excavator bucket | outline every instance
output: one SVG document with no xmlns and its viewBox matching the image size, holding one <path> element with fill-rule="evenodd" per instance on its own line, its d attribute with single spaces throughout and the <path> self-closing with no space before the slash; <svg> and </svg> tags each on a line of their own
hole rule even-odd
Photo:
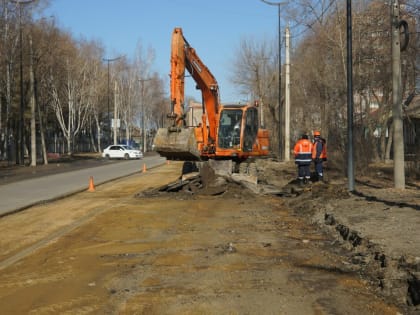
<svg viewBox="0 0 420 315">
<path fill-rule="evenodd" d="M 171 131 L 167 128 L 159 128 L 154 141 L 154 148 L 161 156 L 165 157 L 170 160 L 195 161 L 200 160 L 200 153 L 198 149 L 194 129 L 190 128 L 180 128 L 176 131 Z"/>
</svg>

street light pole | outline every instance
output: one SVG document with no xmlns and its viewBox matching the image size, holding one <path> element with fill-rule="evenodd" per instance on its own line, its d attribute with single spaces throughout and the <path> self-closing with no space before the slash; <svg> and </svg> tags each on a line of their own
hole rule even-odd
<svg viewBox="0 0 420 315">
<path fill-rule="evenodd" d="M 114 113 L 113 118 L 114 116 L 113 122 L 114 120 L 113 129 L 113 144 L 116 145 L 117 143 L 117 128 L 119 128 L 119 122 L 117 108 L 117 101 L 118 97 L 117 92 L 118 94 L 118 87 L 116 79 L 114 82 Z"/>
<path fill-rule="evenodd" d="M 392 93 L 393 106 L 392 110 L 393 124 L 393 149 L 394 171 L 394 188 L 399 189 L 405 189 L 405 165 L 404 158 L 403 113 L 402 108 L 401 67 L 401 50 L 403 50 L 401 43 L 400 27 L 401 25 L 399 0 L 393 0 L 391 8 L 391 19 L 392 31 L 391 35 L 392 41 Z"/>
<path fill-rule="evenodd" d="M 143 141 L 142 139 L 143 145 L 143 154 L 145 153 L 147 148 L 146 144 L 147 140 L 145 128 L 145 113 L 144 94 L 144 82 L 146 81 L 150 81 L 151 79 L 149 78 L 147 79 L 139 79 L 138 81 L 140 82 L 141 86 L 141 106 L 142 124 L 142 133 Z"/>
<path fill-rule="evenodd" d="M 285 44 L 286 48 L 285 55 L 285 125 L 284 123 L 285 128 L 285 132 L 284 159 L 286 162 L 290 161 L 290 29 L 288 25 L 285 30 Z"/>
<path fill-rule="evenodd" d="M 110 94 L 109 96 L 110 90 L 110 62 L 116 61 L 122 58 L 124 56 L 118 56 L 120 57 L 112 58 L 102 58 L 104 59 L 102 60 L 107 62 L 107 72 L 108 70 L 107 79 L 108 80 L 107 87 L 107 116 L 109 127 L 109 139 L 112 139 L 112 132 L 110 114 Z"/>
<path fill-rule="evenodd" d="M 284 5 L 288 3 L 287 1 L 283 2 L 273 2 L 265 0 L 261 0 L 263 3 L 274 6 L 278 6 L 278 95 L 279 117 L 279 158 L 284 159 L 285 154 L 284 145 L 285 141 L 284 141 L 282 132 L 283 126 L 282 127 L 283 115 L 283 110 L 281 102 L 282 97 L 281 86 L 282 88 L 281 77 L 281 5 Z"/>
</svg>

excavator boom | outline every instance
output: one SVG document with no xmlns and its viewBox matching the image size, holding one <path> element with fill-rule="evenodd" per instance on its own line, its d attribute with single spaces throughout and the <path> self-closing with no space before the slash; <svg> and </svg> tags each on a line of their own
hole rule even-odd
<svg viewBox="0 0 420 315">
<path fill-rule="evenodd" d="M 185 77 L 185 68 L 192 71 L 193 67 L 186 55 L 189 46 L 184 37 L 180 28 L 175 28 L 172 35 L 171 50 L 171 57 L 170 61 L 171 65 L 170 80 L 171 113 L 167 115 L 171 122 L 169 128 L 160 128 L 158 131 L 154 141 L 155 149 L 160 155 L 169 159 L 186 160 L 201 160 L 201 155 L 198 149 L 194 128 L 188 128 L 185 122 L 184 101 Z"/>
</svg>

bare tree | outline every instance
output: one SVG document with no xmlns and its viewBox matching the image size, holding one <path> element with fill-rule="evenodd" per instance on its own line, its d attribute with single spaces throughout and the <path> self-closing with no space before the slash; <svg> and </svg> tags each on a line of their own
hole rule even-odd
<svg viewBox="0 0 420 315">
<path fill-rule="evenodd" d="M 278 138 L 274 135 L 278 134 L 279 119 L 276 99 L 276 89 L 278 85 L 276 83 L 276 62 L 274 45 L 264 40 L 258 42 L 251 38 L 244 39 L 240 41 L 239 46 L 236 50 L 235 54 L 235 58 L 232 63 L 232 72 L 230 81 L 238 87 L 242 95 L 247 99 L 258 100 L 261 108 L 260 115 L 268 118 L 261 123 L 270 130 L 271 144 L 274 147 L 278 146 Z"/>
<path fill-rule="evenodd" d="M 65 60 L 61 68 L 63 76 L 56 70 L 50 74 L 50 81 L 52 101 L 52 107 L 56 116 L 59 125 L 67 142 L 67 153 L 71 155 L 73 148 L 73 142 L 74 138 L 81 130 L 84 126 L 89 112 L 90 101 L 87 95 L 86 86 L 89 86 L 91 78 L 88 74 L 89 61 L 83 58 L 77 50 L 73 47 L 69 47 Z"/>
<path fill-rule="evenodd" d="M 148 150 L 150 150 L 152 138 L 162 118 L 163 113 L 167 114 L 168 110 L 164 108 L 162 100 L 164 94 L 163 81 L 152 69 L 155 56 L 155 51 L 151 48 L 145 50 L 139 41 L 137 48 L 134 66 L 138 75 L 137 77 L 136 92 L 137 105 L 134 117 L 136 118 L 132 123 L 142 129 L 142 137 L 143 147 Z"/>
<path fill-rule="evenodd" d="M 46 130 L 47 122 L 52 122 L 49 118 L 51 111 L 48 105 L 51 101 L 50 89 L 48 77 L 61 53 L 60 43 L 68 41 L 67 35 L 62 35 L 54 24 L 54 20 L 50 21 L 42 19 L 34 24 L 31 30 L 31 36 L 34 38 L 33 49 L 31 56 L 33 63 L 34 79 L 35 83 L 34 90 L 37 114 L 37 122 L 39 126 L 39 131 L 41 143 L 41 150 L 44 164 L 48 164 Z"/>
<path fill-rule="evenodd" d="M 85 63 L 85 72 L 83 76 L 86 80 L 80 88 L 80 98 L 81 106 L 86 107 L 86 124 L 82 125 L 88 132 L 94 151 L 98 152 L 101 148 L 101 137 L 102 131 L 100 114 L 103 110 L 102 102 L 105 89 L 106 78 L 101 61 L 101 57 L 104 51 L 102 44 L 96 41 L 83 41 L 81 44 L 79 49 L 84 53 L 81 56 Z M 96 133 L 96 145 L 93 140 L 92 135 Z"/>
<path fill-rule="evenodd" d="M 0 69 L 1 73 L 0 78 L 0 92 L 3 97 L 0 97 L 0 116 L 1 152 L 0 157 L 3 158 L 11 159 L 14 140 L 16 137 L 11 121 L 12 109 L 12 102 L 14 91 L 14 85 L 15 80 L 14 73 L 16 61 L 15 58 L 18 47 L 18 28 L 16 6 L 11 4 L 9 1 L 2 1 L 0 5 L 1 15 L 1 29 L 0 27 L 2 45 L 0 45 L 0 54 L 2 62 L 0 64 Z M 5 116 L 1 115 L 5 111 Z M 4 106 L 6 110 L 2 110 Z"/>
</svg>

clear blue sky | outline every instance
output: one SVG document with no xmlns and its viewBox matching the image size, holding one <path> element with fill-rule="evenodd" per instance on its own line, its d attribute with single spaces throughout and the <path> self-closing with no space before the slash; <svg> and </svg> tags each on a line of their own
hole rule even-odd
<svg viewBox="0 0 420 315">
<path fill-rule="evenodd" d="M 128 57 L 133 58 L 139 40 L 144 50 L 151 46 L 155 51 L 157 55 L 152 69 L 166 78 L 170 70 L 169 66 L 171 35 L 174 27 L 181 27 L 186 38 L 216 78 L 219 84 L 222 102 L 241 101 L 240 96 L 229 81 L 231 74 L 231 64 L 235 57 L 241 39 L 248 38 L 276 41 L 277 37 L 278 14 L 277 7 L 265 4 L 259 0 L 110 0 L 51 0 L 51 6 L 44 12 L 45 16 L 55 15 L 57 26 L 72 33 L 75 39 L 82 37 L 89 40 L 100 40 L 106 47 L 106 58 L 112 58 L 122 54 Z M 201 101 L 201 96 L 195 90 L 193 81 L 190 77 L 186 83 L 186 94 Z M 287 23 L 282 21 L 283 26 Z"/>
</svg>

